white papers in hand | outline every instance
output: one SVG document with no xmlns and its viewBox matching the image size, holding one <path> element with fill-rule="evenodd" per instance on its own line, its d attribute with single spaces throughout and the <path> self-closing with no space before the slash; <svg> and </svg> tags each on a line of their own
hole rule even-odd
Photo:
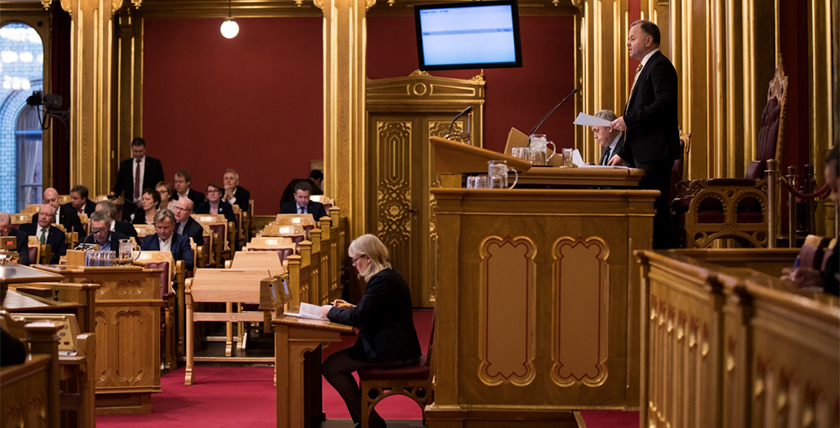
<svg viewBox="0 0 840 428">
<path fill-rule="evenodd" d="M 573 123 L 577 125 L 588 126 L 610 126 L 611 122 L 604 119 L 602 119 L 586 114 L 580 112 L 576 119 Z"/>
</svg>

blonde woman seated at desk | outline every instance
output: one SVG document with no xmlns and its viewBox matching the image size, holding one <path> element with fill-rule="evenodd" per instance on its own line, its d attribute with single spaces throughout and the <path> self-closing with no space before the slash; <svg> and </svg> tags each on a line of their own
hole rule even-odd
<svg viewBox="0 0 840 428">
<path fill-rule="evenodd" d="M 136 210 L 131 224 L 143 224 L 154 225 L 154 219 L 160 205 L 160 195 L 155 189 L 145 189 L 142 194 L 139 205 Z"/>
<path fill-rule="evenodd" d="M 388 260 L 388 250 L 376 236 L 368 234 L 355 239 L 349 246 L 348 253 L 361 278 L 367 282 L 367 287 L 357 307 L 341 300 L 335 302 L 336 306 L 329 306 L 321 308 L 321 316 L 326 317 L 331 321 L 356 327 L 360 332 L 353 347 L 337 352 L 326 359 L 322 365 L 322 374 L 342 397 L 357 427 L 361 420 L 361 390 L 352 373 L 361 369 L 376 367 L 397 367 L 417 364 L 422 354 L 413 321 L 410 289 L 401 274 L 392 268 Z M 370 427 L 382 428 L 386 426 L 385 422 L 375 411 L 370 414 Z"/>
<path fill-rule="evenodd" d="M 196 214 L 223 214 L 228 222 L 236 222 L 236 220 L 231 204 L 230 204 L 221 200 L 224 189 L 221 185 L 212 182 L 207 185 L 206 192 L 206 196 L 207 200 L 198 205 L 195 211 Z"/>
</svg>

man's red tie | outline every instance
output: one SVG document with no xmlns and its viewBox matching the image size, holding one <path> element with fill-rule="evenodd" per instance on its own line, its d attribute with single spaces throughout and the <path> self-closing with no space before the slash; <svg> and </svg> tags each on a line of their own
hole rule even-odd
<svg viewBox="0 0 840 428">
<path fill-rule="evenodd" d="M 140 160 L 136 160 L 136 166 L 134 180 L 134 199 L 135 201 L 140 198 L 141 186 L 141 169 Z"/>
</svg>

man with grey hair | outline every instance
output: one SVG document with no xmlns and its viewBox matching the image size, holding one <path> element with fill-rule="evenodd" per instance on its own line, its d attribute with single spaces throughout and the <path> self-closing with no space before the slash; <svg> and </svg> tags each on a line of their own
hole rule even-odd
<svg viewBox="0 0 840 428">
<path fill-rule="evenodd" d="M 96 204 L 96 211 L 101 211 L 107 214 L 111 221 L 109 229 L 112 232 L 118 232 L 132 238 L 136 241 L 138 240 L 138 235 L 136 230 L 132 224 L 124 221 L 117 220 L 116 217 L 117 212 L 116 207 L 113 202 L 105 200 Z"/>
<path fill-rule="evenodd" d="M 91 241 L 99 246 L 99 251 L 119 251 L 119 241 L 129 237 L 119 232 L 111 232 L 110 228 L 112 222 L 110 216 L 104 210 L 94 211 L 90 218 L 91 228 L 91 235 L 92 239 L 86 239 L 86 241 Z"/>
<path fill-rule="evenodd" d="M 41 244 L 49 245 L 52 256 L 49 264 L 58 264 L 60 257 L 66 255 L 66 250 L 65 233 L 51 224 L 55 221 L 55 209 L 52 205 L 45 203 L 41 207 L 37 216 L 37 223 L 27 223 L 20 226 L 21 230 L 31 236 L 36 236 Z"/>
<path fill-rule="evenodd" d="M 231 204 L 232 205 L 238 205 L 243 212 L 250 210 L 250 192 L 239 185 L 239 175 L 234 169 L 227 169 L 223 177 L 224 194 L 222 200 Z"/>
<path fill-rule="evenodd" d="M 155 225 L 156 233 L 145 237 L 141 244 L 141 249 L 145 251 L 171 251 L 174 260 L 183 260 L 187 271 L 191 271 L 194 266 L 194 256 L 187 237 L 175 233 L 176 221 L 173 212 L 167 209 L 162 209 L 155 214 Z"/>
<path fill-rule="evenodd" d="M 28 238 L 27 233 L 12 227 L 10 215 L 4 212 L 0 212 L 0 236 L 8 236 L 16 238 L 16 250 L 19 255 L 18 263 L 24 265 L 29 265 Z"/>
<path fill-rule="evenodd" d="M 624 143 L 623 134 L 619 131 L 615 130 L 608 126 L 593 126 L 592 129 L 595 139 L 602 148 L 602 155 L 598 164 L 604 166 L 608 165 L 609 161 L 614 153 L 623 147 Z M 617 118 L 616 114 L 611 110 L 606 109 L 596 112 L 595 117 L 612 122 Z M 632 162 L 624 162 L 624 165 L 632 166 Z"/>
</svg>

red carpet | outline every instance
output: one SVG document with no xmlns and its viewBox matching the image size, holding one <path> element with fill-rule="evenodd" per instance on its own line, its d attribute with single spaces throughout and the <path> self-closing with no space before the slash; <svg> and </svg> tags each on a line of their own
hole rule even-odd
<svg viewBox="0 0 840 428">
<path fill-rule="evenodd" d="M 152 396 L 152 413 L 147 415 L 108 415 L 98 416 L 96 421 L 99 428 L 160 428 L 193 426 L 202 428 L 255 427 L 271 427 L 276 425 L 275 404 L 275 390 L 272 383 L 274 368 L 262 367 L 224 367 L 196 366 L 196 385 L 184 386 L 184 367 L 163 376 L 161 381 L 163 392 Z M 617 411 L 583 411 L 583 415 L 588 428 L 621 428 L 638 426 L 638 413 Z M 405 397 L 390 397 L 377 405 L 377 411 L 386 419 L 421 419 L 421 409 L 411 400 Z M 323 408 L 328 419 L 350 419 L 347 410 L 337 393 L 324 380 L 323 385 Z M 421 347 L 425 353 L 428 346 L 432 315 L 432 311 L 415 311 L 415 322 Z M 355 337 L 347 337 L 339 344 L 334 344 L 324 351 L 323 357 L 349 346 L 355 341 Z"/>
</svg>

